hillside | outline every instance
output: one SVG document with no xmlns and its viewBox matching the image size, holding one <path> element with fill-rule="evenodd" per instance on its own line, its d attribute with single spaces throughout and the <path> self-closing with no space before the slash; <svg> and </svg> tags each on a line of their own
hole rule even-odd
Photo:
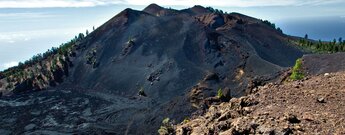
<svg viewBox="0 0 345 135">
<path fill-rule="evenodd" d="M 154 4 L 151 4 L 142 11 L 125 9 L 100 27 L 85 37 L 72 41 L 62 53 L 54 53 L 45 57 L 40 61 L 12 69 L 13 72 L 4 71 L 0 81 L 0 91 L 2 95 L 0 107 L 3 111 L 0 120 L 2 132 L 8 132 L 17 134 L 28 133 L 66 133 L 105 134 L 109 133 L 126 134 L 155 134 L 164 118 L 168 117 L 179 122 L 193 113 L 199 113 L 220 100 L 213 98 L 220 89 L 226 96 L 221 101 L 227 101 L 232 97 L 242 96 L 258 85 L 276 80 L 285 70 L 294 65 L 295 61 L 305 53 L 297 49 L 292 37 L 288 36 L 264 21 L 237 13 L 226 13 L 198 6 L 182 10 L 167 9 Z M 17 115 L 7 115 L 14 111 Z M 21 112 L 32 112 L 26 115 Z"/>
<path fill-rule="evenodd" d="M 301 70 L 304 75 L 303 79 L 295 81 L 289 79 L 291 72 L 288 71 L 280 76 L 278 80 L 252 89 L 250 94 L 237 98 L 233 98 L 228 102 L 213 105 L 201 115 L 194 115 L 190 118 L 186 118 L 182 123 L 170 126 L 176 131 L 170 131 L 179 134 L 262 134 L 345 134 L 343 121 L 345 120 L 344 109 L 345 100 L 343 100 L 345 84 L 343 84 L 345 67 L 343 66 L 345 53 L 336 53 L 334 54 L 311 54 L 303 56 L 301 60 Z"/>
<path fill-rule="evenodd" d="M 196 116 L 191 120 L 176 126 L 176 134 L 190 134 L 194 135 L 205 134 L 218 134 L 222 135 L 239 134 L 345 134 L 344 123 L 345 116 L 344 109 L 345 101 L 343 98 L 345 95 L 345 86 L 343 82 L 345 81 L 344 68 L 338 68 L 343 72 L 328 73 L 317 75 L 309 75 L 304 80 L 281 83 L 272 83 L 253 89 L 254 93 L 240 98 L 233 98 L 229 102 L 218 105 L 211 106 L 202 116 Z M 330 56 L 320 56 L 318 57 L 338 58 Z M 320 63 L 315 61 L 314 64 Z M 308 58 L 303 60 L 310 60 Z M 307 68 L 309 65 L 305 65 Z"/>
</svg>

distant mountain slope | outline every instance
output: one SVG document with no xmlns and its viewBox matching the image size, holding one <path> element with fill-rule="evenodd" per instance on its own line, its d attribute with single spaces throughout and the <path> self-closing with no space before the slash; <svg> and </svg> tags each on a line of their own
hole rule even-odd
<svg viewBox="0 0 345 135">
<path fill-rule="evenodd" d="M 35 71 L 33 78 L 19 78 L 12 82 L 10 75 L 1 79 L 1 91 L 7 94 L 16 89 L 23 91 L 46 89 L 62 90 L 69 89 L 92 95 L 104 100 L 115 99 L 121 99 L 121 102 L 115 102 L 111 110 L 105 111 L 108 116 L 100 121 L 104 127 L 119 129 L 113 132 L 121 134 L 127 133 L 132 134 L 155 134 L 164 116 L 180 121 L 190 114 L 207 106 L 208 98 L 216 95 L 218 90 L 220 89 L 232 96 L 241 96 L 245 94 L 249 87 L 263 81 L 269 81 L 276 78 L 280 72 L 293 65 L 296 59 L 302 56 L 303 52 L 296 48 L 294 42 L 289 42 L 290 37 L 273 28 L 260 20 L 237 13 L 222 14 L 200 6 L 196 6 L 185 10 L 179 10 L 167 9 L 153 4 L 141 11 L 126 9 L 81 40 L 72 44 L 66 56 L 68 64 L 62 64 L 65 70 L 59 74 L 62 80 L 58 86 L 49 86 L 54 77 L 39 78 L 40 72 L 51 72 L 50 68 Z M 87 128 L 77 128 L 73 131 L 92 133 L 93 130 L 100 129 L 95 126 L 91 126 Z M 28 80 L 41 81 L 44 87 L 36 87 Z M 138 96 L 139 91 L 144 92 L 147 97 Z M 42 62 L 50 63 L 52 59 L 46 59 Z M 13 84 L 13 87 L 8 87 L 8 84 Z M 65 130 L 55 129 L 59 131 Z"/>
</svg>

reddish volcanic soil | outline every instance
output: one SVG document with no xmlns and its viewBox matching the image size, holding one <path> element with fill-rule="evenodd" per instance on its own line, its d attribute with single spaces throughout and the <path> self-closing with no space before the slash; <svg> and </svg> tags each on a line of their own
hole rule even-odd
<svg viewBox="0 0 345 135">
<path fill-rule="evenodd" d="M 307 79 L 301 81 L 287 82 L 278 85 L 270 84 L 255 89 L 256 93 L 240 98 L 234 98 L 228 103 L 223 103 L 220 105 L 211 106 L 209 110 L 202 116 L 198 116 L 189 122 L 181 124 L 177 126 L 177 134 L 251 134 L 337 134 L 345 134 L 345 98 L 345 72 L 339 72 L 328 74 L 308 77 Z"/>
</svg>

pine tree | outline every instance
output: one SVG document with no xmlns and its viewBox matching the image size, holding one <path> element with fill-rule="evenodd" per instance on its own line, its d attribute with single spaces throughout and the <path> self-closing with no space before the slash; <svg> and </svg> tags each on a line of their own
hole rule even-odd
<svg viewBox="0 0 345 135">
<path fill-rule="evenodd" d="M 78 38 L 79 41 L 83 39 L 85 37 L 83 33 L 79 33 Z"/>
<path fill-rule="evenodd" d="M 308 39 L 308 34 L 305 34 L 304 39 Z"/>
<path fill-rule="evenodd" d="M 89 35 L 89 31 L 87 29 L 86 31 L 86 35 Z"/>
<path fill-rule="evenodd" d="M 339 46 L 337 45 L 335 45 L 334 50 L 334 52 L 338 52 L 339 50 Z"/>
<path fill-rule="evenodd" d="M 338 40 L 339 44 L 342 44 L 342 40 L 343 41 L 341 36 Z"/>
<path fill-rule="evenodd" d="M 282 29 L 279 27 L 278 26 L 277 30 L 279 33 L 283 33 Z"/>
</svg>

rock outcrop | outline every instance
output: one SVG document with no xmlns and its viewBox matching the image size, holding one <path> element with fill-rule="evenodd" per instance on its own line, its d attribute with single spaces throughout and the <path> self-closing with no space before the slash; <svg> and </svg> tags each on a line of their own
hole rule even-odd
<svg viewBox="0 0 345 135">
<path fill-rule="evenodd" d="M 345 134 L 344 125 L 345 115 L 344 110 L 345 101 L 343 98 L 345 95 L 345 87 L 344 83 L 345 79 L 345 72 L 339 72 L 326 75 L 310 76 L 306 79 L 299 81 L 287 82 L 279 84 L 269 84 L 259 87 L 257 92 L 244 97 L 231 99 L 230 102 L 225 102 L 218 105 L 212 105 L 203 115 L 193 117 L 190 121 L 176 125 L 176 134 L 181 135 L 218 134 L 222 135 L 251 134 Z"/>
</svg>

